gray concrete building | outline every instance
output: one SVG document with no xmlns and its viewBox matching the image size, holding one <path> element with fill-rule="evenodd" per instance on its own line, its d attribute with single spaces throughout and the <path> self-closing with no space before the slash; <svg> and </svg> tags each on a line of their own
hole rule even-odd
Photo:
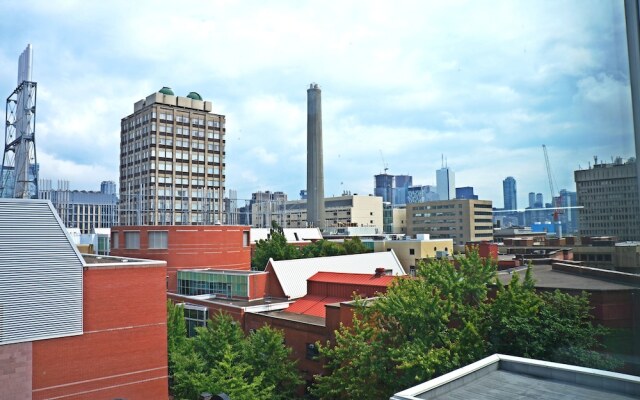
<svg viewBox="0 0 640 400">
<path fill-rule="evenodd" d="M 122 118 L 121 125 L 120 168 L 120 225 L 185 225 L 213 224 L 223 221 L 223 197 L 225 186 L 225 116 L 212 113 L 212 104 L 195 92 L 190 92 L 186 97 L 176 96 L 170 88 L 165 87 L 135 103 L 133 114 Z"/>
<path fill-rule="evenodd" d="M 583 236 L 615 236 L 621 241 L 640 241 L 640 206 L 637 181 L 636 159 L 630 159 L 625 162 L 621 158 L 617 158 L 613 163 L 600 163 L 583 170 L 578 170 L 574 172 L 577 191 L 577 204 L 584 207 L 579 212 L 579 234 Z"/>
<path fill-rule="evenodd" d="M 102 181 L 100 191 L 74 190 L 69 190 L 69 181 L 61 180 L 57 182 L 57 188 L 53 188 L 51 180 L 42 178 L 39 183 L 39 198 L 51 201 L 66 228 L 78 228 L 81 234 L 88 234 L 93 233 L 95 229 L 108 228 L 118 225 L 119 211 L 118 197 L 115 192 L 115 183 L 111 181 Z"/>
</svg>

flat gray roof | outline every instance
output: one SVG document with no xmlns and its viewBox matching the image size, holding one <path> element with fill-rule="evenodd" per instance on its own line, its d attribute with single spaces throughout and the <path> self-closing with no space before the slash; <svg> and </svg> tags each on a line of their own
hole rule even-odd
<svg viewBox="0 0 640 400">
<path fill-rule="evenodd" d="M 495 370 L 461 387 L 454 389 L 443 395 L 432 397 L 427 393 L 417 396 L 420 399 L 455 399 L 465 400 L 469 399 L 484 400 L 501 400 L 524 399 L 551 400 L 561 399 L 600 400 L 606 399 L 611 400 L 623 400 L 636 398 L 630 396 L 613 393 L 604 390 L 594 389 L 560 381 L 544 379 L 507 371 Z"/>
<path fill-rule="evenodd" d="M 636 285 L 628 283 L 619 283 L 602 279 L 555 270 L 553 270 L 551 265 L 534 265 L 532 270 L 536 288 L 553 288 L 564 289 L 587 290 L 625 290 L 638 289 L 640 285 Z M 512 274 L 508 272 L 499 272 L 498 277 L 503 284 L 509 284 Z M 514 272 L 520 274 L 520 278 L 524 278 L 527 267 L 523 267 Z"/>
<path fill-rule="evenodd" d="M 594 369 L 499 354 L 495 354 L 479 361 L 395 394 L 390 400 L 447 399 L 510 400 L 517 399 L 553 400 L 558 399 L 581 399 L 592 400 L 609 399 L 613 400 L 636 399 L 640 397 L 640 377 Z"/>
</svg>

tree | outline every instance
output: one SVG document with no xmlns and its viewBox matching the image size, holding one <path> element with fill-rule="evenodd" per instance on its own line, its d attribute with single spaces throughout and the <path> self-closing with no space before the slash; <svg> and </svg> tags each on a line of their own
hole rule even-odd
<svg viewBox="0 0 640 400">
<path fill-rule="evenodd" d="M 470 251 L 465 258 L 456 258 L 458 268 L 447 260 L 433 260 L 426 264 L 419 263 L 416 278 L 399 278 L 374 302 L 357 301 L 352 327 L 340 326 L 334 343 L 320 344 L 319 351 L 329 372 L 326 376 L 318 376 L 310 391 L 321 399 L 338 399 L 359 398 L 366 399 L 387 398 L 398 391 L 451 371 L 495 352 L 598 367 L 616 367 L 616 361 L 593 351 L 600 348 L 597 338 L 607 333 L 605 329 L 593 326 L 590 318 L 587 294 L 572 296 L 557 291 L 552 293 L 537 293 L 529 268 L 522 281 L 516 273 L 509 285 L 505 287 L 498 282 L 495 300 L 489 295 L 489 286 L 495 282 L 495 264 L 490 260 L 480 258 L 476 251 Z"/>
<path fill-rule="evenodd" d="M 238 324 L 230 315 L 222 312 L 216 314 L 207 322 L 207 326 L 196 328 L 197 335 L 193 338 L 186 338 L 186 329 L 181 329 L 180 325 L 184 326 L 184 317 L 180 317 L 181 308 L 169 304 L 170 316 L 168 320 L 169 344 L 169 357 L 173 370 L 171 385 L 171 391 L 176 399 L 195 399 L 203 392 L 217 393 L 222 392 L 229 394 L 234 399 L 281 399 L 292 398 L 297 387 L 301 382 L 294 362 L 289 359 L 292 350 L 285 346 L 282 332 L 265 327 L 246 337 Z"/>
<path fill-rule="evenodd" d="M 184 317 L 184 311 L 182 307 L 176 305 L 168 299 L 167 302 L 167 328 L 168 350 L 169 360 L 168 358 L 169 376 L 173 376 L 175 360 L 171 357 L 176 357 L 180 354 L 187 352 L 190 344 L 187 339 L 187 334 L 186 323 Z"/>
<path fill-rule="evenodd" d="M 264 270 L 270 258 L 276 260 L 287 260 L 300 258 L 300 252 L 298 248 L 288 243 L 284 234 L 283 229 L 274 222 L 272 225 L 268 239 L 262 239 L 257 242 L 253 258 L 252 257 L 251 263 L 252 269 L 261 271 Z"/>
<path fill-rule="evenodd" d="M 276 330 L 265 324 L 265 326 L 248 335 L 242 349 L 243 355 L 243 359 L 251 363 L 252 370 L 264 373 L 263 384 L 275 387 L 273 399 L 280 399 L 284 400 L 293 398 L 297 389 L 303 382 L 300 378 L 295 361 L 291 361 L 290 357 L 292 352 L 291 348 L 284 344 L 284 337 L 282 331 Z"/>
<path fill-rule="evenodd" d="M 483 335 L 483 301 L 487 295 L 487 288 L 496 266 L 489 261 L 483 261 L 474 256 L 457 270 L 448 260 L 436 260 L 428 264 L 418 263 L 417 279 L 397 279 L 388 290 L 375 301 L 368 303 L 358 302 L 352 328 L 342 327 L 336 334 L 335 347 L 328 344 L 320 346 L 320 354 L 326 360 L 330 375 L 318 378 L 312 389 L 312 393 L 322 399 L 350 399 L 354 390 L 361 390 L 356 397 L 366 399 L 387 398 L 395 392 L 474 361 L 486 354 L 486 346 Z"/>
<path fill-rule="evenodd" d="M 351 239 L 345 239 L 343 243 L 344 249 L 345 247 L 346 254 L 360 254 L 370 252 L 372 251 L 364 245 L 359 237 L 354 237 Z"/>
</svg>

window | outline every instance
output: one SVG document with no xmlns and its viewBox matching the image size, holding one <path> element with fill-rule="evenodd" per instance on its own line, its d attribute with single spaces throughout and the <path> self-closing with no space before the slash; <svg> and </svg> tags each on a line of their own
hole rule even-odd
<svg viewBox="0 0 640 400">
<path fill-rule="evenodd" d="M 243 234 L 243 247 L 248 247 L 250 243 L 250 236 L 249 238 L 250 232 L 248 231 L 244 231 Z"/>
<path fill-rule="evenodd" d="M 112 238 L 111 236 L 112 242 L 112 249 L 118 249 L 119 247 L 119 232 L 112 232 Z"/>
<path fill-rule="evenodd" d="M 317 357 L 319 356 L 319 352 L 317 346 L 313 343 L 307 343 L 306 346 L 306 359 L 310 360 L 314 360 L 317 361 Z"/>
<path fill-rule="evenodd" d="M 168 231 L 148 231 L 148 249 L 168 249 Z"/>
<path fill-rule="evenodd" d="M 409 254 L 411 255 L 415 255 L 415 250 L 413 249 L 409 249 Z"/>
<path fill-rule="evenodd" d="M 137 231 L 130 231 L 124 233 L 125 243 L 125 248 L 128 249 L 139 249 L 140 247 L 140 233 Z"/>
</svg>

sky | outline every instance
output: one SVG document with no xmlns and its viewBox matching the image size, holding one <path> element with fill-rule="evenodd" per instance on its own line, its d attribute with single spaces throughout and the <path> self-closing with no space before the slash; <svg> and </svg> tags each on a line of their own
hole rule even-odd
<svg viewBox="0 0 640 400">
<path fill-rule="evenodd" d="M 120 120 L 133 112 L 133 103 L 167 85 L 182 97 L 194 90 L 213 103 L 213 112 L 226 115 L 226 189 L 235 189 L 242 200 L 259 190 L 284 191 L 293 200 L 306 185 L 306 90 L 313 81 L 322 89 L 325 195 L 339 195 L 344 191 L 361 194 L 373 194 L 373 176 L 382 172 L 413 175 L 413 184 L 434 185 L 443 157 L 455 174 L 456 186 L 473 186 L 481 199 L 494 200 L 494 206 L 503 207 L 502 182 L 508 175 L 517 179 L 518 207 L 526 207 L 528 192 L 542 192 L 548 201 L 550 194 L 542 146 L 546 144 L 557 189 L 575 190 L 572 171 L 590 166 L 595 155 L 605 162 L 616 156 L 634 157 L 623 0 L 420 1 L 231 1 L 28 1 L 0 2 L 0 95 L 8 97 L 16 86 L 18 56 L 30 42 L 34 52 L 33 79 L 38 82 L 36 128 L 36 146 L 41 178 L 70 180 L 71 189 L 98 190 L 101 180 L 118 181 Z"/>
</svg>

